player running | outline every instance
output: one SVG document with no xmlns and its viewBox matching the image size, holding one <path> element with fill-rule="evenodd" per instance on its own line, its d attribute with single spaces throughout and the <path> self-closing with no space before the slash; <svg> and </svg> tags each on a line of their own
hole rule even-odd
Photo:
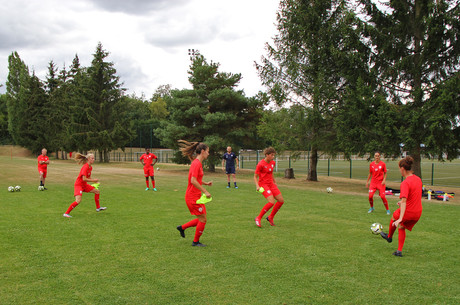
<svg viewBox="0 0 460 305">
<path fill-rule="evenodd" d="M 209 148 L 205 143 L 193 142 L 191 143 L 183 140 L 179 140 L 179 145 L 183 156 L 187 156 L 192 162 L 189 170 L 188 181 L 188 185 L 185 196 L 186 203 L 191 215 L 195 215 L 197 218 L 177 227 L 177 229 L 180 233 L 181 237 L 185 238 L 185 229 L 192 227 L 196 227 L 195 234 L 192 246 L 204 247 L 205 245 L 199 241 L 205 227 L 207 221 L 206 204 L 198 204 L 197 202 L 200 198 L 202 192 L 207 198 L 211 198 L 211 195 L 202 185 L 212 186 L 212 181 L 206 182 L 202 181 L 204 173 L 202 165 L 203 161 L 207 159 L 209 155 Z"/>
<path fill-rule="evenodd" d="M 379 190 L 379 195 L 382 200 L 386 210 L 387 215 L 391 214 L 389 207 L 388 202 L 385 196 L 385 186 L 386 182 L 387 172 L 386 164 L 380 160 L 380 153 L 375 151 L 374 157 L 374 161 L 370 163 L 369 173 L 365 187 L 369 187 L 369 202 L 370 206 L 368 213 L 372 213 L 374 210 L 373 197 L 376 191 Z M 369 181 L 372 177 L 370 188 L 369 185 Z"/>
<path fill-rule="evenodd" d="M 149 190 L 149 178 L 150 176 L 151 180 L 153 191 L 157 191 L 157 190 L 155 186 L 154 169 L 154 165 L 157 163 L 158 159 L 156 155 L 152 153 L 150 153 L 150 149 L 149 148 L 145 148 L 145 152 L 140 158 L 140 162 L 143 164 L 144 168 L 144 174 L 147 188 L 146 186 L 145 192 Z"/>
<path fill-rule="evenodd" d="M 269 222 L 271 226 L 275 226 L 273 220 L 276 214 L 284 203 L 283 197 L 277 186 L 273 176 L 273 171 L 275 167 L 275 162 L 274 160 L 276 152 L 274 148 L 269 147 L 264 150 L 265 158 L 263 159 L 257 164 L 254 176 L 254 180 L 256 187 L 257 192 L 263 187 L 263 196 L 269 201 L 262 209 L 259 215 L 255 218 L 255 222 L 258 227 L 261 227 L 261 220 L 265 213 L 269 211 L 273 207 L 271 214 L 266 218 Z"/>
<path fill-rule="evenodd" d="M 390 243 L 392 242 L 392 237 L 397 227 L 398 229 L 398 249 L 392 254 L 401 257 L 406 235 L 406 230 L 407 228 L 410 232 L 420 218 L 423 211 L 421 197 L 422 199 L 422 189 L 423 185 L 421 180 L 418 176 L 414 175 L 411 169 L 414 159 L 409 156 L 399 161 L 399 167 L 401 174 L 405 179 L 401 184 L 400 189 L 400 201 L 398 202 L 399 208 L 394 212 L 389 225 L 389 233 L 387 234 L 382 231 L 380 235 Z"/>
<path fill-rule="evenodd" d="M 74 185 L 74 192 L 75 200 L 69 207 L 63 216 L 68 218 L 72 217 L 70 213 L 81 201 L 83 192 L 90 193 L 95 193 L 95 198 L 96 210 L 97 212 L 101 211 L 106 210 L 106 207 L 101 207 L 99 202 L 100 196 L 100 192 L 97 188 L 93 186 L 88 184 L 88 182 L 92 182 L 99 183 L 99 179 L 91 178 L 92 169 L 92 165 L 95 159 L 93 154 L 83 155 L 79 153 L 75 153 L 75 159 L 79 164 L 84 163 Z"/>
<path fill-rule="evenodd" d="M 47 176 L 47 167 L 49 163 L 49 158 L 47 155 L 47 149 L 43 148 L 41 152 L 41 156 L 40 154 L 37 159 L 38 165 L 38 169 L 40 180 L 40 184 L 39 188 L 43 188 L 41 189 L 46 190 L 48 189 L 45 187 L 45 180 Z"/>
<path fill-rule="evenodd" d="M 232 149 L 229 145 L 227 148 L 227 152 L 223 154 L 222 167 L 223 172 L 224 170 L 224 162 L 225 164 L 225 171 L 227 175 L 227 179 L 228 183 L 227 188 L 230 188 L 230 176 L 233 176 L 234 186 L 237 190 L 238 188 L 236 180 L 235 167 L 235 161 L 236 163 L 236 169 L 239 169 L 239 162 L 238 157 L 234 152 L 233 154 Z"/>
</svg>

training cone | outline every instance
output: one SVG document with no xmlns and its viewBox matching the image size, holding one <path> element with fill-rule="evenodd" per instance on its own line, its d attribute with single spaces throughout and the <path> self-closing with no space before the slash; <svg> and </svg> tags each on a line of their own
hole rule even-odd
<svg viewBox="0 0 460 305">
<path fill-rule="evenodd" d="M 209 197 L 209 198 L 203 193 L 201 197 L 201 198 L 196 201 L 197 204 L 205 204 L 211 201 L 212 201 L 212 197 Z"/>
</svg>

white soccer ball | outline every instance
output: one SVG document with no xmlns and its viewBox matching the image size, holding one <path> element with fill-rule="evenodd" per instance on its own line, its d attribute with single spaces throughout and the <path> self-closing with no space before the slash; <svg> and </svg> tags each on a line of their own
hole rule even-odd
<svg viewBox="0 0 460 305">
<path fill-rule="evenodd" d="M 38 190 L 41 191 L 45 190 L 44 189 L 44 186 L 38 186 Z"/>
<path fill-rule="evenodd" d="M 18 186 L 15 186 L 14 190 L 17 192 L 21 191 L 21 186 L 17 185 Z"/>
<path fill-rule="evenodd" d="M 157 167 L 156 170 L 159 171 L 160 169 L 161 168 Z"/>
<path fill-rule="evenodd" d="M 380 234 L 381 231 L 382 233 L 383 228 L 381 224 L 379 223 L 373 223 L 370 228 L 373 234 Z"/>
<path fill-rule="evenodd" d="M 9 192 L 14 192 L 14 190 L 15 190 L 13 186 L 9 186 L 8 189 Z"/>
<path fill-rule="evenodd" d="M 333 191 L 332 187 L 327 187 L 327 189 L 326 189 L 328 193 L 332 193 Z"/>
</svg>

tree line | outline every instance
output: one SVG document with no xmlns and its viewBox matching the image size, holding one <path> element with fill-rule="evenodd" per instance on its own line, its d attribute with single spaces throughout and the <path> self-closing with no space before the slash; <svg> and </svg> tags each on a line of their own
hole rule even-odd
<svg viewBox="0 0 460 305">
<path fill-rule="evenodd" d="M 296 150 L 311 151 L 307 180 L 317 181 L 316 167 L 320 151 L 333 155 L 339 152 L 362 155 L 379 151 L 389 157 L 399 156 L 402 150 L 407 151 L 415 158 L 415 172 L 420 175 L 420 161 L 422 155 L 450 160 L 459 156 L 460 133 L 459 16 L 459 1 L 400 0 L 390 2 L 381 6 L 370 0 L 349 1 L 329 0 L 282 0 L 277 14 L 277 35 L 266 46 L 266 55 L 255 65 L 266 91 L 249 98 L 237 87 L 243 75 L 221 72 L 218 63 L 210 62 L 200 53 L 192 56 L 188 74 L 192 89 L 172 89 L 170 85 L 160 86 L 150 99 L 126 95 L 113 64 L 107 61 L 108 53 L 98 44 L 90 67 L 81 67 L 76 55 L 70 67 L 59 71 L 53 62 L 49 63 L 47 79 L 42 83 L 14 51 L 9 58 L 9 71 L 6 94 L 0 96 L 0 141 L 16 143 L 37 152 L 43 145 L 54 151 L 60 150 L 73 151 L 97 150 L 102 160 L 108 162 L 108 151 L 136 143 L 139 137 L 150 137 L 157 147 L 177 148 L 177 140 L 205 141 L 210 147 L 209 167 L 213 170 L 226 146 L 230 145 L 234 148 L 259 149 L 270 144 L 279 150 Z M 178 153 L 176 162 L 187 162 Z"/>
</svg>

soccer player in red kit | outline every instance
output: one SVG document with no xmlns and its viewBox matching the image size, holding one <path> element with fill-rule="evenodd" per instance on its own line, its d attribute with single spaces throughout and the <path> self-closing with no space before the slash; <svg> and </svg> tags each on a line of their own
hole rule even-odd
<svg viewBox="0 0 460 305">
<path fill-rule="evenodd" d="M 367 188 L 369 185 L 369 181 L 372 177 L 371 183 L 369 189 L 369 201 L 370 207 L 367 213 L 372 213 L 374 210 L 373 197 L 377 189 L 381 198 L 385 206 L 387 215 L 391 214 L 389 207 L 388 202 L 385 196 L 385 188 L 387 172 L 386 164 L 380 160 L 380 153 L 375 151 L 374 157 L 374 161 L 370 165 L 369 174 L 367 179 L 366 186 Z"/>
<path fill-rule="evenodd" d="M 83 155 L 79 153 L 75 153 L 75 159 L 79 164 L 84 163 L 74 185 L 74 192 L 75 200 L 69 207 L 63 216 L 70 218 L 70 213 L 81 201 L 83 192 L 90 193 L 95 193 L 95 198 L 96 210 L 97 212 L 101 211 L 106 210 L 106 207 L 101 207 L 99 201 L 100 195 L 100 191 L 96 188 L 88 184 L 88 182 L 92 182 L 99 183 L 99 179 L 91 178 L 92 169 L 92 165 L 95 159 L 93 154 Z"/>
<path fill-rule="evenodd" d="M 49 163 L 49 158 L 47 155 L 47 149 L 45 148 L 43 148 L 41 152 L 41 156 L 40 154 L 37 159 L 38 165 L 38 170 L 40 178 L 40 186 L 42 186 L 44 190 L 47 190 L 47 188 L 45 188 L 45 180 L 47 176 L 47 167 Z"/>
<path fill-rule="evenodd" d="M 153 191 L 157 191 L 157 190 L 155 186 L 154 169 L 154 165 L 156 164 L 158 159 L 156 155 L 152 153 L 150 153 L 150 149 L 149 148 L 145 148 L 145 154 L 144 154 L 140 157 L 140 161 L 144 166 L 144 174 L 146 181 L 146 187 L 145 191 L 149 191 L 149 176 L 151 179 Z"/>
<path fill-rule="evenodd" d="M 276 184 L 275 180 L 273 176 L 273 172 L 275 167 L 275 162 L 274 160 L 276 152 L 274 148 L 269 147 L 264 150 L 265 158 L 263 159 L 257 164 L 254 176 L 254 180 L 256 187 L 257 192 L 262 186 L 264 190 L 263 195 L 268 201 L 262 209 L 259 215 L 255 218 L 255 222 L 258 227 L 261 227 L 261 220 L 265 213 L 269 211 L 273 207 L 271 214 L 266 218 L 271 226 L 275 226 L 273 221 L 274 217 L 284 203 L 283 197 Z"/>
<path fill-rule="evenodd" d="M 414 159 L 409 156 L 399 161 L 399 167 L 401 174 L 405 179 L 401 184 L 400 189 L 400 201 L 398 202 L 399 208 L 394 212 L 389 225 L 389 233 L 381 232 L 380 235 L 390 243 L 392 242 L 392 237 L 397 227 L 398 229 L 398 250 L 392 254 L 396 256 L 402 257 L 402 251 L 406 236 L 406 230 L 407 228 L 410 232 L 420 218 L 423 210 L 421 201 L 423 184 L 421 180 L 418 176 L 414 175 L 411 169 Z"/>
<path fill-rule="evenodd" d="M 192 227 L 196 227 L 195 234 L 192 246 L 204 247 L 205 245 L 200 242 L 200 238 L 204 230 L 207 221 L 206 204 L 198 204 L 196 200 L 200 199 L 202 193 L 206 195 L 207 199 L 211 197 L 211 195 L 202 185 L 212 186 L 212 181 L 208 182 L 203 182 L 203 169 L 202 165 L 203 161 L 207 159 L 209 155 L 209 148 L 205 143 L 193 142 L 191 143 L 183 140 L 179 140 L 180 149 L 183 156 L 187 156 L 192 162 L 189 171 L 188 180 L 188 184 L 185 196 L 186 203 L 191 215 L 195 215 L 197 218 L 177 227 L 177 229 L 180 233 L 181 237 L 185 238 L 185 229 Z"/>
</svg>

